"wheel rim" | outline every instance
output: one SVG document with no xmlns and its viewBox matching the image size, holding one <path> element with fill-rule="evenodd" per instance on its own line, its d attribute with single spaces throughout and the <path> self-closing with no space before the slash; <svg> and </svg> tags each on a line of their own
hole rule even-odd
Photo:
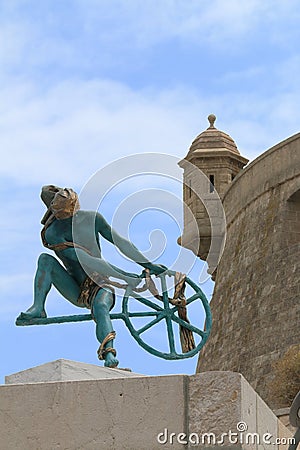
<svg viewBox="0 0 300 450">
<path fill-rule="evenodd" d="M 201 302 L 205 312 L 205 331 L 185 321 L 176 315 L 179 306 L 174 306 L 169 304 L 165 275 L 163 274 L 159 276 L 161 281 L 163 296 L 163 307 L 162 307 L 150 300 L 143 297 L 135 292 L 129 287 L 126 289 L 123 300 L 122 309 L 124 320 L 131 334 L 141 347 L 151 354 L 164 359 L 171 360 L 186 359 L 194 356 L 200 351 L 206 342 L 210 332 L 212 319 L 209 304 L 202 290 L 191 280 L 187 276 L 186 282 L 196 293 L 185 300 L 187 306 L 199 299 Z M 164 352 L 154 348 L 143 340 L 141 336 L 144 332 L 164 320 L 166 324 L 169 349 L 169 352 Z M 173 323 L 177 323 L 178 326 L 182 326 L 190 330 L 200 337 L 200 342 L 191 350 L 185 353 L 176 351 Z M 150 311 L 140 312 L 129 312 L 129 299 L 133 298 L 141 304 L 150 308 Z M 145 318 L 153 318 L 147 324 L 137 329 L 132 324 L 131 319 L 136 317 Z"/>
</svg>

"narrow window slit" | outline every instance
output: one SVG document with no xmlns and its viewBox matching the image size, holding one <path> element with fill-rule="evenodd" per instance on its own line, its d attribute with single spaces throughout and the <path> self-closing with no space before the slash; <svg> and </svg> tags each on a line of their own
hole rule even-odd
<svg viewBox="0 0 300 450">
<path fill-rule="evenodd" d="M 214 179 L 214 175 L 209 175 L 210 185 L 210 193 L 214 192 L 214 190 L 215 188 L 214 189 L 215 184 L 213 183 L 215 183 Z"/>
</svg>

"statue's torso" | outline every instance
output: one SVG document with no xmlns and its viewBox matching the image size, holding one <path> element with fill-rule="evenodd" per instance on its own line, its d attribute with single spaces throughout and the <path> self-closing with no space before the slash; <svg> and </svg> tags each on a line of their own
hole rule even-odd
<svg viewBox="0 0 300 450">
<path fill-rule="evenodd" d="M 80 210 L 72 217 L 60 220 L 56 219 L 47 227 L 45 234 L 46 242 L 51 245 L 54 245 L 66 242 L 74 242 L 87 249 L 94 256 L 101 258 L 101 250 L 98 235 L 95 230 L 95 213 L 90 211 L 82 211 Z M 69 249 L 66 251 L 60 251 L 56 252 L 57 255 L 61 260 L 70 274 L 80 283 L 84 280 L 87 276 L 78 260 L 75 249 Z M 66 253 L 71 251 L 72 253 L 73 259 L 67 258 Z"/>
</svg>

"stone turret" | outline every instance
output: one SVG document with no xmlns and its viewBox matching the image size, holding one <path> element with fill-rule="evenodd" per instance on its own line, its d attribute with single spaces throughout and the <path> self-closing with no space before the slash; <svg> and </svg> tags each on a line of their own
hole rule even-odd
<svg viewBox="0 0 300 450">
<path fill-rule="evenodd" d="M 221 223 L 222 219 L 222 215 L 219 204 L 232 181 L 248 162 L 248 159 L 242 157 L 233 139 L 226 133 L 217 129 L 215 125 L 216 116 L 212 114 L 208 116 L 209 127 L 195 138 L 185 158 L 179 162 L 179 166 L 184 169 L 183 179 L 184 183 L 183 192 L 183 197 L 185 206 L 184 215 L 184 231 L 178 242 L 185 247 L 190 249 L 203 260 L 207 260 L 211 246 L 212 236 L 212 219 L 218 215 L 217 220 Z M 199 235 L 198 241 L 196 238 L 195 224 L 191 218 L 192 216 L 196 219 Z M 222 226 L 217 233 L 222 234 Z"/>
<path fill-rule="evenodd" d="M 205 206 L 219 202 L 226 216 L 225 230 L 226 240 L 216 274 L 214 293 L 210 303 L 213 319 L 211 334 L 199 357 L 197 372 L 216 371 L 236 371 L 242 373 L 256 391 L 273 410 L 289 407 L 294 396 L 293 387 L 297 384 L 296 371 L 275 372 L 274 367 L 284 368 L 289 354 L 289 363 L 297 365 L 297 353 L 300 340 L 300 311 L 299 307 L 300 275 L 300 133 L 284 140 L 262 154 L 241 171 L 247 160 L 240 155 L 234 142 L 228 135 L 214 128 L 215 116 L 209 116 L 210 127 L 195 139 L 187 155 L 179 164 L 184 170 L 184 230 L 180 244 L 193 250 L 204 260 L 210 246 L 214 220 L 213 208 L 207 213 Z M 195 216 L 197 226 L 201 234 L 199 250 L 195 251 L 195 230 L 192 226 L 191 216 Z M 201 199 L 197 198 L 199 191 L 199 177 L 204 179 L 200 186 Z M 280 382 L 283 387 L 280 395 L 278 388 Z M 213 195 L 218 190 L 219 200 Z M 189 206 L 193 214 L 188 214 Z M 211 197 L 213 201 L 206 200 Z"/>
</svg>

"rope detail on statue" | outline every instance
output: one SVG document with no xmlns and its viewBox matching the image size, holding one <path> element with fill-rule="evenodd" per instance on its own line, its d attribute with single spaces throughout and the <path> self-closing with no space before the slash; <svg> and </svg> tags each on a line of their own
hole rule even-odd
<svg viewBox="0 0 300 450">
<path fill-rule="evenodd" d="M 99 360 L 104 360 L 107 353 L 111 352 L 115 357 L 116 355 L 116 351 L 114 348 L 110 347 L 105 348 L 105 345 L 110 341 L 114 339 L 115 339 L 116 333 L 115 331 L 112 331 L 104 338 L 97 352 Z"/>
<path fill-rule="evenodd" d="M 83 250 L 86 252 L 90 255 L 92 254 L 89 250 L 82 246 L 73 242 L 64 241 L 64 242 L 58 244 L 54 244 L 52 245 L 47 242 L 45 236 L 46 230 L 55 219 L 55 214 L 50 212 L 50 214 L 47 219 L 41 232 L 41 237 L 43 245 L 47 248 L 54 251 L 60 251 L 64 250 L 68 248 L 78 248 Z"/>
<path fill-rule="evenodd" d="M 176 272 L 174 276 L 175 280 L 175 285 L 174 294 L 173 298 L 168 298 L 169 302 L 173 305 L 178 307 L 178 316 L 183 320 L 188 323 L 190 323 L 187 314 L 186 302 L 185 293 L 185 285 L 186 275 L 179 272 Z M 185 353 L 195 348 L 195 343 L 192 331 L 180 325 L 180 340 L 181 344 L 182 352 Z M 154 297 L 163 302 L 163 297 L 159 293 L 153 281 L 150 276 L 150 272 L 146 269 L 146 289 L 148 289 Z"/>
<path fill-rule="evenodd" d="M 168 298 L 170 304 L 178 307 L 178 316 L 187 323 L 191 323 L 190 322 L 187 316 L 186 300 L 185 295 L 185 285 L 186 275 L 179 272 L 176 272 L 174 276 L 175 280 L 175 285 L 173 298 Z M 192 331 L 180 325 L 180 341 L 183 354 L 195 348 L 195 344 L 194 337 Z M 139 288 L 132 288 L 133 291 L 140 293 L 149 290 L 154 297 L 159 300 L 163 302 L 163 297 L 159 293 L 150 275 L 150 271 L 147 269 L 145 269 L 145 282 L 143 286 Z M 107 279 L 107 284 L 115 287 L 120 288 L 126 289 L 128 285 L 120 283 Z"/>
<path fill-rule="evenodd" d="M 63 218 L 71 216 L 76 212 L 79 206 L 78 199 L 74 192 L 66 189 L 64 195 L 59 197 L 56 201 L 57 205 L 52 203 L 44 220 L 43 219 L 44 226 L 41 232 L 41 236 L 43 244 L 46 248 L 56 251 L 61 251 L 68 248 L 78 248 L 83 250 L 89 254 L 92 254 L 89 250 L 82 246 L 73 242 L 66 241 L 61 243 L 52 245 L 47 243 L 45 236 L 46 230 L 53 221 L 59 212 Z M 101 287 L 108 287 L 112 286 L 123 289 L 126 289 L 129 285 L 110 280 L 108 277 L 101 276 L 101 282 L 98 281 L 99 275 L 94 272 L 91 277 L 87 277 L 82 286 L 81 293 L 78 300 L 79 304 L 91 309 L 94 298 Z M 176 272 L 174 277 L 175 281 L 174 298 L 168 298 L 170 304 L 178 307 L 178 316 L 187 323 L 190 323 L 187 316 L 186 300 L 185 295 L 185 282 L 186 276 L 180 272 Z M 192 331 L 180 325 L 180 339 L 182 352 L 186 353 L 195 348 L 195 343 Z M 156 299 L 163 301 L 163 297 L 159 293 L 150 275 L 150 271 L 145 268 L 145 282 L 143 286 L 139 288 L 132 288 L 132 290 L 138 293 L 144 292 L 148 289 Z M 72 207 L 66 208 L 67 203 L 65 202 L 66 198 L 72 198 Z"/>
<path fill-rule="evenodd" d="M 108 287 L 112 286 L 123 289 L 125 289 L 129 286 L 126 284 L 113 281 L 106 277 L 101 276 L 101 282 L 99 283 L 96 279 L 100 276 L 94 272 L 91 278 L 89 277 L 84 281 L 78 301 L 80 305 L 83 305 L 92 310 L 92 303 L 98 291 L 101 287 Z M 170 304 L 178 307 L 178 316 L 187 323 L 190 323 L 187 314 L 185 291 L 185 282 L 186 276 L 180 272 L 176 272 L 174 276 L 175 282 L 174 294 L 173 298 L 168 298 Z M 73 242 L 64 242 L 53 245 L 48 244 L 45 238 L 45 231 L 56 217 L 52 213 L 44 225 L 41 233 L 42 241 L 45 247 L 55 251 L 60 251 L 71 247 L 79 248 L 90 254 L 89 250 L 80 245 Z M 150 275 L 150 271 L 145 268 L 145 282 L 143 286 L 139 288 L 133 286 L 132 290 L 140 294 L 148 289 L 156 299 L 163 301 L 163 297 L 159 293 Z M 182 352 L 186 353 L 195 348 L 195 343 L 192 331 L 180 325 L 180 340 Z"/>
<path fill-rule="evenodd" d="M 175 280 L 174 294 L 173 298 L 168 297 L 169 303 L 178 307 L 178 316 L 187 323 L 190 323 L 187 314 L 185 291 L 185 285 L 186 275 L 179 272 L 176 272 L 174 276 Z M 125 289 L 129 286 L 126 284 L 117 282 L 105 277 L 105 281 L 102 276 L 101 282 L 97 284 L 97 274 L 93 273 L 91 279 L 88 277 L 84 283 L 86 287 L 90 285 L 94 285 L 93 293 L 83 290 L 80 299 L 85 306 L 91 309 L 93 300 L 98 290 L 102 287 L 115 287 Z M 182 352 L 186 353 L 195 348 L 195 343 L 192 331 L 181 325 L 179 326 L 180 334 L 180 340 Z M 137 287 L 131 289 L 139 294 L 148 290 L 158 300 L 163 301 L 163 297 L 159 293 L 150 275 L 150 271 L 146 268 L 145 273 L 145 284 L 139 288 Z M 84 295 L 86 291 L 87 295 Z"/>
</svg>

